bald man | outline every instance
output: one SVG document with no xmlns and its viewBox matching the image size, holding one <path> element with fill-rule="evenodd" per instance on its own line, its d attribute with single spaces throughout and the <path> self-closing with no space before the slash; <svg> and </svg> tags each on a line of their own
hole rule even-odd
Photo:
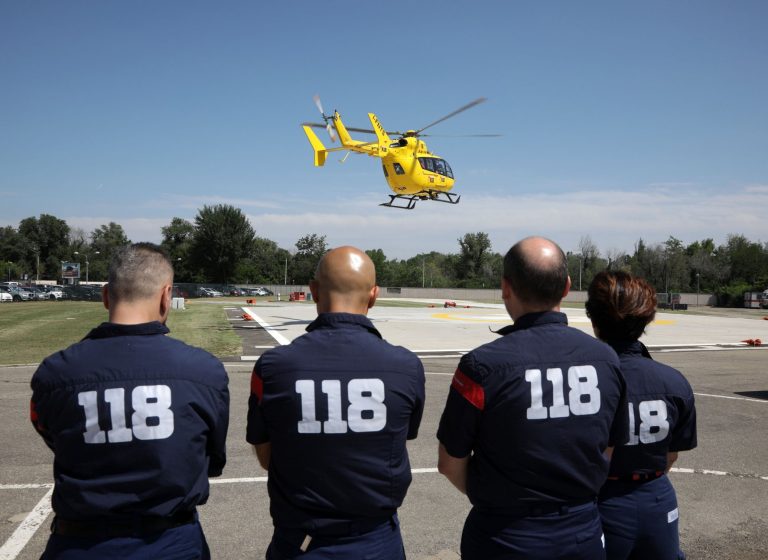
<svg viewBox="0 0 768 560">
<path fill-rule="evenodd" d="M 208 500 L 210 477 L 220 476 L 226 461 L 225 444 L 229 418 L 228 377 L 220 361 L 208 353 L 168 337 L 169 329 L 165 325 L 171 306 L 173 271 L 170 261 L 160 247 L 144 242 L 121 248 L 110 262 L 108 283 L 103 290 L 103 302 L 108 311 L 108 320 L 92 330 L 82 341 L 45 359 L 32 378 L 31 421 L 54 454 L 52 504 L 55 515 L 44 559 L 206 559 L 211 558 L 195 508 Z"/>
<path fill-rule="evenodd" d="M 473 504 L 466 520 L 461 542 L 462 560 L 532 560 L 539 559 L 598 560 L 605 557 L 596 496 L 607 476 L 612 446 L 626 442 L 628 435 L 624 398 L 625 389 L 616 354 L 609 346 L 578 330 L 569 327 L 559 304 L 570 288 L 565 255 L 555 243 L 542 237 L 529 237 L 515 244 L 505 256 L 501 298 L 514 324 L 497 331 L 502 337 L 463 356 L 455 373 L 438 430 L 439 447 L 438 468 Z"/>
<path fill-rule="evenodd" d="M 260 464 L 269 472 L 268 487 L 274 533 L 266 555 L 267 560 L 293 559 L 392 560 L 405 559 L 397 514 L 412 478 L 405 440 L 416 438 L 424 405 L 425 378 L 422 364 L 412 352 L 386 343 L 366 315 L 378 296 L 374 264 L 364 252 L 352 247 L 338 247 L 321 259 L 310 287 L 319 315 L 307 328 L 308 332 L 288 345 L 268 351 L 257 361 L 252 376 L 246 440 L 253 445 Z"/>
</svg>

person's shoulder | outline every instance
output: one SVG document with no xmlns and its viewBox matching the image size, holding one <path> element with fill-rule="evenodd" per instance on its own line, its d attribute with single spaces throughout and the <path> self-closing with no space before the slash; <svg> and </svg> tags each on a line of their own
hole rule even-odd
<svg viewBox="0 0 768 560">
<path fill-rule="evenodd" d="M 226 379 L 227 375 L 221 360 L 206 350 L 186 343 L 170 336 L 163 336 L 162 341 L 168 352 L 167 357 L 172 369 L 186 372 L 192 377 L 210 381 L 220 378 Z"/>
<path fill-rule="evenodd" d="M 32 382 L 33 386 L 48 385 L 55 385 L 67 380 L 71 377 L 73 371 L 77 371 L 90 363 L 89 356 L 89 351 L 92 345 L 90 339 L 85 339 L 53 353 L 46 357 L 39 365 L 32 377 Z"/>
<path fill-rule="evenodd" d="M 665 391 L 676 396 L 689 397 L 693 394 L 692 387 L 687 379 L 681 371 L 669 365 L 659 361 L 640 357 L 636 357 L 634 361 L 636 365 L 642 368 L 646 373 L 654 376 L 655 382 L 664 387 Z"/>
</svg>

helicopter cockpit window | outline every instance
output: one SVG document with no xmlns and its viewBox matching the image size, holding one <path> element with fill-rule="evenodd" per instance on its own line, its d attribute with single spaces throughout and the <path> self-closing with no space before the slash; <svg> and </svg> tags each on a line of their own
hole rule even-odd
<svg viewBox="0 0 768 560">
<path fill-rule="evenodd" d="M 449 178 L 453 178 L 454 177 L 452 171 L 452 170 L 448 162 L 443 160 L 443 161 L 445 165 L 446 174 Z"/>
<path fill-rule="evenodd" d="M 388 177 L 388 173 L 386 167 L 386 165 L 382 164 L 382 169 L 385 177 Z"/>
<path fill-rule="evenodd" d="M 418 160 L 422 168 L 429 171 L 434 171 L 432 163 L 432 158 L 423 157 L 419 157 Z"/>
<path fill-rule="evenodd" d="M 404 170 L 400 164 L 395 162 L 394 164 L 393 162 L 393 167 L 397 175 L 401 175 L 405 174 Z"/>
<path fill-rule="evenodd" d="M 442 175 L 446 175 L 445 164 L 444 160 L 438 159 L 434 159 L 433 162 L 434 167 L 434 171 Z"/>
</svg>

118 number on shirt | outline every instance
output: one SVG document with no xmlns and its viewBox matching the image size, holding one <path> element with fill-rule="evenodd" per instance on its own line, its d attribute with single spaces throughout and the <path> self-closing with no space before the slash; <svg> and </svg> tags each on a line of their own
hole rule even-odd
<svg viewBox="0 0 768 560">
<path fill-rule="evenodd" d="M 386 426 L 387 409 L 384 403 L 385 389 L 383 381 L 376 378 L 352 379 L 346 385 L 347 401 L 347 420 L 342 419 L 342 383 L 338 380 L 322 380 L 320 389 L 326 396 L 327 401 L 328 419 L 322 422 L 317 420 L 315 389 L 315 381 L 307 379 L 295 381 L 295 391 L 300 395 L 302 418 L 297 425 L 298 433 L 311 434 L 325 433 L 330 434 L 345 433 L 349 430 L 353 432 L 373 432 L 382 430 Z"/>
</svg>

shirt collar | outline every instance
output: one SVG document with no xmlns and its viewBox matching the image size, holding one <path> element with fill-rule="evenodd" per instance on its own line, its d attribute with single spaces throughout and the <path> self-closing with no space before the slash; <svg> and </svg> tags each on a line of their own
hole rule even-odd
<svg viewBox="0 0 768 560">
<path fill-rule="evenodd" d="M 374 327 L 372 323 L 365 315 L 348 313 L 334 312 L 336 313 L 322 313 L 311 323 L 306 327 L 306 331 L 310 332 L 320 328 L 337 328 L 349 325 L 359 326 L 364 328 L 381 339 L 382 337 L 378 330 Z"/>
<path fill-rule="evenodd" d="M 646 346 L 638 340 L 632 341 L 608 341 L 609 345 L 620 355 L 640 355 L 644 357 L 652 359 L 652 358 Z"/>
<path fill-rule="evenodd" d="M 509 325 L 495 332 L 503 336 L 519 330 L 550 324 L 561 324 L 568 325 L 567 317 L 564 313 L 556 311 L 546 311 L 526 314 L 520 317 L 511 325 Z"/>
<path fill-rule="evenodd" d="M 149 335 L 166 334 L 170 332 L 168 328 L 158 321 L 146 323 L 128 325 L 105 322 L 93 329 L 86 335 L 85 339 L 92 339 L 107 338 L 121 336 L 138 336 Z"/>
</svg>

